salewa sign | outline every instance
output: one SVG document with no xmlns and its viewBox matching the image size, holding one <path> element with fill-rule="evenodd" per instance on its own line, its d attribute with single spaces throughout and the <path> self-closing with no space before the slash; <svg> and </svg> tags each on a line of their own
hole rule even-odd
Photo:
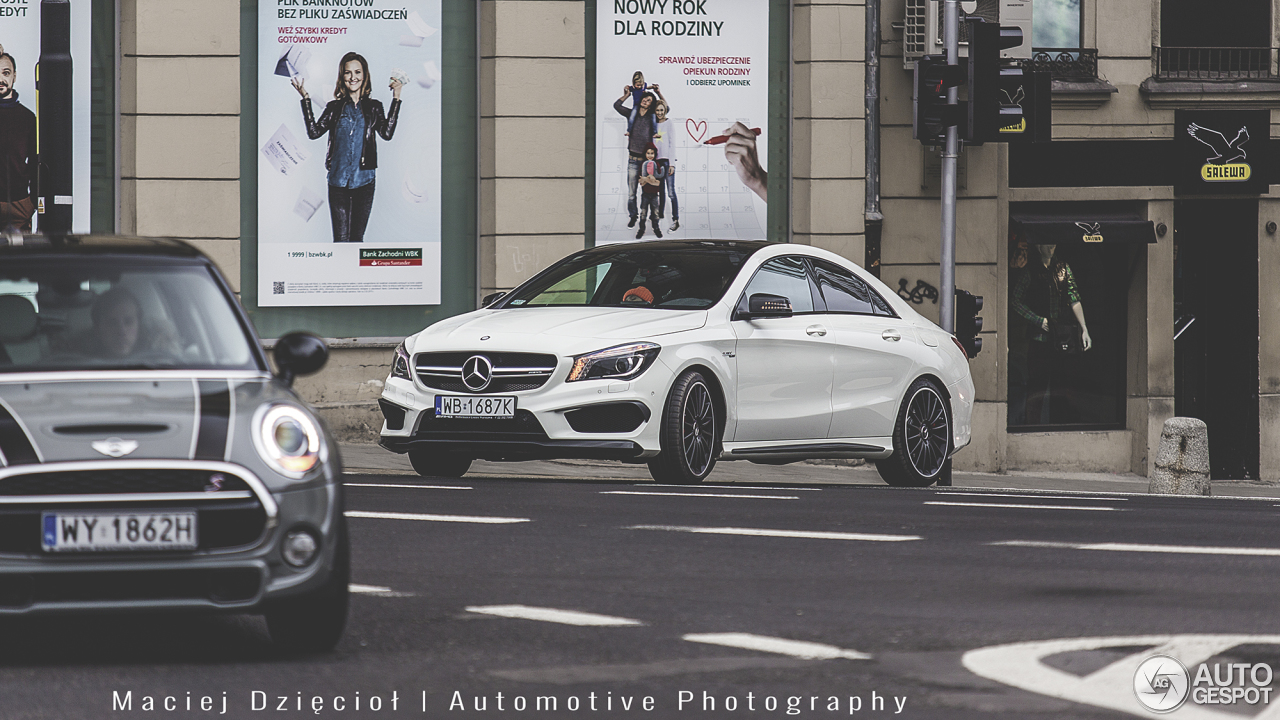
<svg viewBox="0 0 1280 720">
<path fill-rule="evenodd" d="M 1201 169 L 1201 177 L 1207 182 L 1243 182 L 1248 180 L 1252 173 L 1251 166 L 1245 162 L 1247 155 L 1244 146 L 1250 138 L 1247 127 L 1240 127 L 1233 140 L 1228 142 L 1223 132 L 1192 123 L 1186 128 L 1187 133 L 1207 147 L 1210 154 Z"/>
<path fill-rule="evenodd" d="M 1264 157 L 1270 133 L 1268 111 L 1186 111 L 1175 112 L 1175 145 L 1178 150 L 1178 165 L 1174 190 L 1179 194 L 1266 194 L 1268 181 L 1256 160 Z"/>
<path fill-rule="evenodd" d="M 1088 243 L 1100 243 L 1104 241 L 1104 238 L 1100 231 L 1100 227 L 1101 223 L 1096 223 L 1075 222 L 1076 226 L 1083 230 L 1084 234 L 1081 241 Z"/>
</svg>

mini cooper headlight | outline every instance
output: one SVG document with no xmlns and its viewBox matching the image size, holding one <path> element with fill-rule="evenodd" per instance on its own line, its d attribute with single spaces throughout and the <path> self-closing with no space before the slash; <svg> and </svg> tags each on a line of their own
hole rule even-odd
<svg viewBox="0 0 1280 720">
<path fill-rule="evenodd" d="M 402 341 L 395 350 L 390 375 L 395 378 L 399 378 L 412 381 L 410 370 L 410 358 L 404 341 Z"/>
<path fill-rule="evenodd" d="M 320 436 L 315 421 L 302 409 L 288 405 L 273 405 L 259 411 L 253 438 L 255 446 L 262 458 L 274 469 L 284 475 L 293 478 L 301 478 L 320 462 Z"/>
<path fill-rule="evenodd" d="M 654 362 L 661 348 L 658 344 L 644 342 L 622 345 L 574 357 L 574 363 L 565 382 L 593 379 L 629 380 L 639 376 Z"/>
</svg>

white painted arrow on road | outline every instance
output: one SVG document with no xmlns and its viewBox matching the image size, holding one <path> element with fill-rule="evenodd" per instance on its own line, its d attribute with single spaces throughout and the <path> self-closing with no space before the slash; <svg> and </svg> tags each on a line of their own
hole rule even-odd
<svg viewBox="0 0 1280 720">
<path fill-rule="evenodd" d="M 1154 716 L 1142 707 L 1134 694 L 1134 676 L 1143 661 L 1155 655 L 1166 655 L 1179 659 L 1194 676 L 1196 666 L 1225 651 L 1242 644 L 1280 644 L 1280 635 L 1153 635 L 1147 636 L 1078 638 L 1019 643 L 978 649 L 966 653 L 962 659 L 963 666 L 977 675 L 1034 693 L 1149 718 Z M 1042 659 L 1063 653 L 1124 647 L 1150 647 L 1127 656 L 1101 669 L 1082 677 L 1045 665 Z M 1237 712 L 1209 709 L 1189 701 L 1173 714 L 1180 720 L 1240 720 L 1243 716 Z M 1280 717 L 1280 698 L 1273 698 L 1271 705 L 1255 716 L 1252 720 L 1273 720 Z"/>
</svg>

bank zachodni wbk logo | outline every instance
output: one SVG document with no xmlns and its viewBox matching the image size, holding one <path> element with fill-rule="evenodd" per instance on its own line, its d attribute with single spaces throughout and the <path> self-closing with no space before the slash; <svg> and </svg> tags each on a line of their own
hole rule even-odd
<svg viewBox="0 0 1280 720">
<path fill-rule="evenodd" d="M 1168 713 L 1182 706 L 1189 694 L 1190 677 L 1186 668 L 1175 658 L 1165 655 L 1155 655 L 1141 663 L 1134 675 L 1133 684 L 1135 696 L 1144 707 L 1156 713 Z"/>
</svg>

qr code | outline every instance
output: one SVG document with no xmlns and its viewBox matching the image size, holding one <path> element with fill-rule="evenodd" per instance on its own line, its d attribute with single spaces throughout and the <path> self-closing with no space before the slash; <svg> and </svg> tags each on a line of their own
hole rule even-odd
<svg viewBox="0 0 1280 720">
<path fill-rule="evenodd" d="M 285 294 L 285 282 L 281 281 L 273 282 L 273 294 L 278 295 Z"/>
</svg>

